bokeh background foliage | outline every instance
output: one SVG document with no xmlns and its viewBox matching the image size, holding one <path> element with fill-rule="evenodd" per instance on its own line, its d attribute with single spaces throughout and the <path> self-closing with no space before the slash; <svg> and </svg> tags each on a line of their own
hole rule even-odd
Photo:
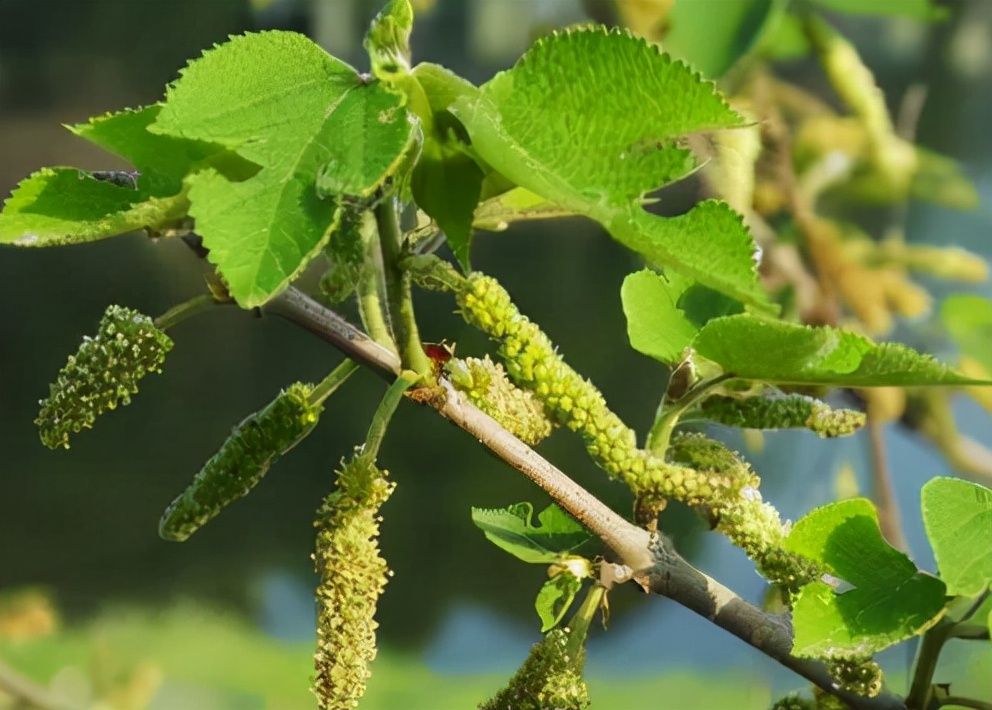
<svg viewBox="0 0 992 710">
<path fill-rule="evenodd" d="M 319 432 L 282 461 L 260 489 L 182 546 L 165 543 L 155 534 L 159 514 L 238 420 L 263 405 L 287 382 L 319 378 L 339 356 L 286 324 L 224 309 L 178 327 L 166 374 L 145 381 L 132 406 L 75 440 L 71 454 L 41 447 L 32 420 L 48 382 L 111 301 L 156 314 L 198 290 L 203 269 L 180 243 L 135 236 L 59 250 L 2 251 L 0 262 L 0 660 L 41 682 L 126 708 L 294 708 L 311 706 L 307 690 L 313 629 L 311 552 L 313 510 L 331 486 L 333 467 L 360 439 L 382 385 L 362 372 L 330 403 Z M 496 688 L 538 635 L 531 601 L 544 576 L 493 550 L 472 527 L 468 507 L 544 501 L 531 485 L 439 419 L 405 406 L 391 429 L 380 458 L 399 485 L 385 511 L 382 550 L 396 573 L 380 605 L 384 653 L 364 706 L 468 707 Z M 112 109 L 154 103 L 177 70 L 204 48 L 244 30 L 277 27 L 305 32 L 338 57 L 364 68 L 360 39 L 379 3 L 368 0 L 246 1 L 4 0 L 0 19 L 0 194 L 43 164 L 103 169 L 126 168 L 60 128 Z M 893 107 L 913 83 L 929 89 L 916 132 L 920 144 L 960 160 L 982 196 L 979 209 L 960 213 L 911 203 L 907 241 L 959 245 L 990 259 L 992 148 L 986 128 L 992 109 L 992 55 L 992 6 L 982 0 L 947 2 L 948 20 L 934 24 L 887 16 L 833 16 L 872 66 Z M 653 403 L 640 393 L 662 387 L 666 372 L 628 347 L 618 285 L 639 263 L 590 223 L 572 219 L 527 225 L 477 238 L 473 262 L 501 279 L 524 311 L 545 328 L 576 368 L 595 381 L 618 413 L 641 430 L 651 422 Z M 634 707 L 651 698 L 668 698 L 668 707 L 766 707 L 773 688 L 794 688 L 796 682 L 668 603 L 645 604 L 629 589 L 611 595 L 615 628 L 591 643 L 591 688 L 599 707 Z M 620 17 L 648 32 L 661 2 L 615 4 L 606 0 L 422 0 L 413 41 L 414 59 L 438 62 L 479 83 L 509 65 L 541 32 L 575 22 Z M 776 434 L 751 458 L 783 515 L 794 518 L 837 494 L 838 482 L 865 486 L 868 455 L 864 440 L 825 445 L 802 434 Z M 762 19 L 778 3 L 713 0 L 679 0 L 670 16 L 669 49 L 690 57 L 708 76 L 719 77 L 739 53 L 761 41 Z M 904 430 L 889 433 L 892 466 L 915 561 L 933 569 L 918 517 L 918 489 L 925 479 L 951 471 L 947 462 Z M 689 558 L 753 600 L 762 592 L 746 562 L 691 517 L 674 511 L 663 520 Z M 449 299 L 425 293 L 417 301 L 427 340 L 456 342 L 465 353 L 481 352 L 485 340 L 452 315 Z M 541 445 L 542 452 L 619 510 L 628 503 L 592 466 L 575 440 L 560 434 Z M 780 74 L 831 98 L 823 77 L 793 35 L 782 34 Z M 940 354 L 954 352 L 935 319 L 895 332 L 915 347 Z M 676 215 L 697 200 L 701 184 L 690 180 L 666 190 L 663 210 Z M 970 402 L 955 402 L 964 433 L 988 433 L 988 417 Z M 991 665 L 988 657 L 958 658 L 965 684 Z M 896 654 L 886 661 L 897 673 L 909 660 Z M 813 482 L 789 474 L 815 471 Z M 926 282 L 940 297 L 942 282 Z M 972 291 L 988 297 L 988 283 Z"/>
</svg>

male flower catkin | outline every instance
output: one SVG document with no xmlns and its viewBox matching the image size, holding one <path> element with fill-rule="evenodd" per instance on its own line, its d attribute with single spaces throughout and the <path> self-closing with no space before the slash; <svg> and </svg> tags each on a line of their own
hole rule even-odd
<svg viewBox="0 0 992 710">
<path fill-rule="evenodd" d="M 246 495 L 259 483 L 275 460 L 294 446 L 312 431 L 317 423 L 322 407 L 308 402 L 313 386 L 296 383 L 281 392 L 271 403 L 241 422 L 214 456 L 210 458 L 184 492 L 171 503 L 160 520 L 159 533 L 162 538 L 174 541 L 183 541 L 221 512 L 229 504 Z"/>
<path fill-rule="evenodd" d="M 444 364 L 445 370 L 454 387 L 463 393 L 474 405 L 494 419 L 502 426 L 527 444 L 535 445 L 551 434 L 552 426 L 541 404 L 530 391 L 518 388 L 509 381 L 502 366 L 486 356 L 481 359 L 475 358 L 453 359 Z"/>
<path fill-rule="evenodd" d="M 93 426 L 97 416 L 120 405 L 128 405 L 132 395 L 138 392 L 137 382 L 150 372 L 160 373 L 165 356 L 173 346 L 173 341 L 155 326 L 151 318 L 132 309 L 111 304 L 101 319 L 97 336 L 86 337 L 75 355 L 71 355 L 50 388 L 49 398 L 40 401 L 41 409 L 34 423 L 39 426 L 41 441 L 49 448 L 69 447 L 69 435 Z"/>
<path fill-rule="evenodd" d="M 709 396 L 700 407 L 701 414 L 708 419 L 729 426 L 742 428 L 765 429 L 805 428 L 822 437 L 829 438 L 853 434 L 866 423 L 866 414 L 857 411 L 844 409 L 835 409 L 816 399 L 798 394 L 773 393 L 747 397 Z"/>
<path fill-rule="evenodd" d="M 314 562 L 320 580 L 317 588 L 318 618 L 318 641 L 314 658 L 316 673 L 312 685 L 321 710 L 335 710 L 356 707 L 365 690 L 370 673 L 368 667 L 376 655 L 376 604 L 390 574 L 385 560 L 380 556 L 377 540 L 380 520 L 378 510 L 393 491 L 395 485 L 386 480 L 387 472 L 376 468 L 373 456 L 358 454 L 339 472 L 336 490 L 326 498 L 318 513 L 315 525 L 318 529 Z"/>
</svg>

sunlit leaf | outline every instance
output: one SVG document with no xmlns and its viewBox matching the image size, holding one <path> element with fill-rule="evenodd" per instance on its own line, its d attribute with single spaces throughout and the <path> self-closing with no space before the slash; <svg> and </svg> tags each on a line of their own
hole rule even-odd
<svg viewBox="0 0 992 710">
<path fill-rule="evenodd" d="M 922 488 L 922 509 L 924 525 L 937 562 L 938 569 L 950 595 L 971 596 L 977 595 L 992 583 L 992 491 L 978 484 L 953 478 L 939 477 L 928 481 Z"/>
<path fill-rule="evenodd" d="M 785 542 L 785 548 L 823 564 L 829 574 L 854 588 L 838 593 L 823 580 L 801 588 L 793 606 L 794 642 L 793 652 L 798 655 L 826 658 L 865 657 L 918 634 L 937 623 L 944 612 L 946 588 L 941 580 L 920 571 L 905 554 L 891 547 L 881 536 L 876 509 L 870 501 L 858 498 L 834 503 L 815 510 L 797 522 Z"/>
<path fill-rule="evenodd" d="M 489 540 L 499 547 L 526 562 L 548 564 L 555 562 L 591 538 L 590 533 L 556 506 L 549 506 L 538 515 L 538 526 L 532 523 L 533 507 L 530 503 L 524 502 L 501 509 L 488 509 L 472 508 L 472 519 L 474 524 L 481 529 Z"/>
</svg>

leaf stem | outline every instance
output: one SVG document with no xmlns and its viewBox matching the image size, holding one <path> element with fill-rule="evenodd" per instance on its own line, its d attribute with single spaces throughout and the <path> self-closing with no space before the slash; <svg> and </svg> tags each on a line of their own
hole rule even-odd
<svg viewBox="0 0 992 710">
<path fill-rule="evenodd" d="M 670 407 L 661 406 L 648 436 L 646 447 L 655 456 L 663 458 L 668 448 L 673 433 L 683 414 L 698 403 L 708 395 L 712 389 L 733 377 L 731 374 L 725 373 L 716 377 L 700 382 L 694 386 L 674 405 Z"/>
<path fill-rule="evenodd" d="M 208 310 L 215 306 L 232 304 L 231 300 L 217 300 L 212 294 L 202 294 L 179 304 L 171 308 L 154 320 L 155 326 L 164 331 L 185 320 Z"/>
<path fill-rule="evenodd" d="M 933 689 L 933 678 L 940 653 L 944 644 L 950 637 L 955 624 L 946 618 L 939 621 L 937 625 L 925 632 L 921 639 L 914 662 L 911 685 L 906 700 L 906 707 L 915 710 L 920 710 L 930 707 Z"/>
<path fill-rule="evenodd" d="M 309 398 L 310 405 L 320 405 L 342 384 L 359 368 L 359 364 L 350 359 L 346 359 L 330 372 L 319 384 L 315 386 Z"/>
<path fill-rule="evenodd" d="M 400 263 L 403 256 L 402 251 L 401 236 L 395 199 L 390 197 L 381 201 L 374 209 L 383 259 L 383 265 L 390 316 L 402 363 L 404 367 L 412 370 L 422 377 L 431 373 L 431 362 L 424 351 L 420 339 L 413 308 L 410 275 L 402 269 Z"/>
<path fill-rule="evenodd" d="M 359 311 L 363 325 L 374 341 L 395 351 L 396 346 L 383 310 L 382 294 L 385 289 L 383 258 L 375 220 L 367 213 L 363 216 L 360 231 L 365 249 L 366 261 L 362 268 L 357 285 L 357 291 Z"/>
<path fill-rule="evenodd" d="M 378 453 L 381 443 L 384 438 L 390 420 L 405 392 L 419 377 L 416 372 L 408 371 L 403 371 L 394 381 L 387 390 L 374 413 L 368 432 L 362 454 L 374 460 Z"/>
<path fill-rule="evenodd" d="M 571 658 L 575 658 L 580 651 L 585 641 L 589 627 L 597 611 L 600 607 L 607 589 L 599 583 L 594 583 L 588 591 L 581 605 L 569 622 L 569 636 L 566 646 L 566 654 Z"/>
</svg>

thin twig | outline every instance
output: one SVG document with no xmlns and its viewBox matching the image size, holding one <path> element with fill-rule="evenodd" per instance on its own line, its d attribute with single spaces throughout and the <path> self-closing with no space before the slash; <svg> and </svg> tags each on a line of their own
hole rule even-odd
<svg viewBox="0 0 992 710">
<path fill-rule="evenodd" d="M 871 407 L 869 407 L 867 427 L 869 435 L 871 458 L 871 494 L 879 515 L 879 526 L 883 535 L 890 545 L 903 551 L 908 551 L 908 545 L 901 526 L 901 516 L 893 489 L 890 470 L 888 466 L 884 438 L 883 424 L 871 418 Z"/>
</svg>

